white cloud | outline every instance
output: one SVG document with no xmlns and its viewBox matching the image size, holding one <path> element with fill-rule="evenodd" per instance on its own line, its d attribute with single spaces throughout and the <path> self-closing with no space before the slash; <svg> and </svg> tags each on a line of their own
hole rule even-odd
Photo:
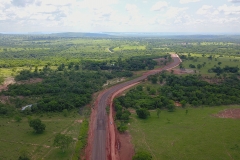
<svg viewBox="0 0 240 160">
<path fill-rule="evenodd" d="M 225 4 L 223 5 L 219 7 L 218 6 L 218 10 L 220 13 L 224 13 L 226 15 L 236 15 L 240 14 L 240 6 L 235 6 L 231 5 L 233 6 L 228 6 Z"/>
<path fill-rule="evenodd" d="M 236 3 L 240 3 L 240 0 L 228 0 L 229 2 Z"/>
<path fill-rule="evenodd" d="M 169 18 L 173 18 L 177 16 L 178 15 L 179 15 L 188 9 L 187 7 L 182 8 L 174 7 L 169 7 L 169 8 L 164 15 L 165 17 Z"/>
<path fill-rule="evenodd" d="M 168 7 L 168 3 L 165 1 L 160 1 L 158 2 L 154 5 L 152 6 L 151 11 L 160 11 L 165 8 Z"/>
<path fill-rule="evenodd" d="M 180 3 L 183 4 L 194 2 L 199 2 L 201 0 L 180 0 Z"/>
<path fill-rule="evenodd" d="M 180 0 L 179 4 L 180 3 L 183 4 L 195 2 L 199 2 L 201 0 Z"/>
<path fill-rule="evenodd" d="M 232 25 L 240 31 L 238 26 L 240 22 L 240 6 L 237 4 L 240 0 L 225 0 L 226 4 L 219 2 L 220 5 L 205 5 L 199 7 L 195 15 L 193 10 L 182 6 L 180 8 L 178 3 L 172 3 L 172 1 L 162 0 L 153 1 L 147 0 L 134 0 L 127 4 L 130 1 L 112 0 L 34 0 L 0 0 L 0 32 L 9 31 L 19 31 L 23 30 L 30 31 L 43 31 L 44 29 L 50 31 L 131 31 L 153 31 L 162 29 L 165 30 L 177 30 L 180 28 L 184 30 L 188 27 L 195 27 L 202 26 L 202 28 L 211 28 L 211 26 L 222 28 L 226 27 L 226 31 Z M 192 2 L 204 1 L 208 4 L 206 0 L 176 0 L 182 4 L 186 4 Z M 150 9 L 144 9 L 143 6 L 149 7 Z M 197 6 L 193 4 L 193 8 Z M 227 1 L 231 2 L 232 4 L 228 3 Z M 152 11 L 159 11 L 157 12 L 150 12 Z"/>
<path fill-rule="evenodd" d="M 128 17 L 126 21 L 124 21 L 124 23 L 132 26 L 136 25 L 134 26 L 145 25 L 147 23 L 144 18 L 145 17 L 141 15 L 139 11 L 139 8 L 134 4 L 127 4 L 125 7 L 125 8 L 128 13 Z"/>
<path fill-rule="evenodd" d="M 138 7 L 134 4 L 127 4 L 125 7 L 126 11 L 128 11 L 128 12 L 133 14 L 137 14 L 139 11 Z"/>
<path fill-rule="evenodd" d="M 154 17 L 149 20 L 149 24 L 154 25 L 159 25 L 170 26 L 174 23 L 176 23 L 180 24 L 180 22 L 185 23 L 187 22 L 183 22 L 183 18 L 187 19 L 186 18 L 188 17 L 185 11 L 189 8 L 183 7 L 185 8 L 173 7 L 167 7 L 165 11 L 161 12 L 161 13 Z M 183 17 L 181 19 L 181 21 L 179 17 Z"/>
<path fill-rule="evenodd" d="M 205 5 L 204 5 L 199 9 L 198 9 L 196 13 L 202 15 L 208 15 L 212 13 L 213 6 Z"/>
</svg>

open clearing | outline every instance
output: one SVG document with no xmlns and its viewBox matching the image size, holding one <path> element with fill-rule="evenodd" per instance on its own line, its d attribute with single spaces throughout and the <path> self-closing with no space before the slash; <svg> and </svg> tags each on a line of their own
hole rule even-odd
<svg viewBox="0 0 240 160">
<path fill-rule="evenodd" d="M 210 73 L 207 71 L 215 66 L 223 67 L 227 66 L 234 67 L 238 66 L 240 62 L 239 63 L 240 58 L 239 57 L 229 56 L 224 56 L 220 57 L 219 55 L 216 56 L 216 60 L 214 57 L 212 60 L 209 60 L 207 57 L 210 55 L 207 55 L 204 57 L 203 58 L 201 54 L 191 54 L 191 56 L 195 58 L 195 59 L 196 60 L 183 60 L 183 64 L 184 68 L 189 69 L 189 65 L 192 64 L 196 66 L 197 68 L 197 64 L 201 64 L 202 65 L 205 61 L 206 65 L 200 69 L 194 68 L 191 70 L 196 70 L 198 73 L 206 75 L 206 74 L 211 75 L 215 75 L 215 73 Z M 221 62 L 221 63 L 219 66 L 218 63 Z M 197 58 L 197 61 L 196 59 Z"/>
<path fill-rule="evenodd" d="M 160 118 L 157 118 L 157 115 L 155 111 L 151 111 L 151 117 L 146 120 L 139 119 L 136 114 L 132 114 L 131 122 L 129 129 L 132 136 L 136 151 L 143 150 L 149 151 L 155 160 L 160 159 L 162 160 L 167 159 L 179 159 L 183 160 L 188 159 L 202 159 L 206 160 L 221 159 L 240 159 L 240 136 L 239 138 L 240 130 L 240 120 L 238 119 L 219 118 L 214 115 L 220 112 L 231 107 L 214 107 L 209 108 L 206 107 L 202 108 L 188 108 L 188 112 L 186 115 L 186 109 L 177 109 L 176 112 L 171 113 L 163 110 L 160 114 Z M 236 108 L 240 107 L 232 107 L 230 109 Z"/>
<path fill-rule="evenodd" d="M 62 133 L 70 136 L 77 140 L 80 129 L 82 117 L 81 117 L 76 113 L 72 113 L 69 117 L 65 117 L 61 114 L 49 114 L 47 115 L 43 113 L 43 117 L 39 116 L 35 116 L 31 118 L 40 118 L 45 125 L 46 123 L 46 129 L 42 134 L 38 134 L 34 133 L 33 129 L 29 127 L 28 121 L 26 117 L 22 118 L 22 122 L 16 122 L 11 118 L 0 118 L 0 160 L 11 159 L 18 159 L 22 150 L 27 150 L 32 160 L 36 159 L 61 160 L 66 160 L 71 158 L 74 152 L 75 144 L 76 140 L 67 150 L 64 154 L 59 148 L 53 147 L 53 140 L 56 133 Z"/>
</svg>

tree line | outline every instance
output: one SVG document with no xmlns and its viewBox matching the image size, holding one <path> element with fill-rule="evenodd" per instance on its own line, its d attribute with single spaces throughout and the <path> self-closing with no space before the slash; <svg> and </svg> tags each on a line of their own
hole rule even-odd
<svg viewBox="0 0 240 160">
<path fill-rule="evenodd" d="M 203 106 L 210 106 L 225 105 L 240 104 L 240 81 L 238 75 L 234 75 L 227 77 L 222 83 L 218 84 L 211 84 L 205 81 L 201 80 L 201 76 L 197 75 L 178 76 L 171 74 L 167 74 L 163 72 L 163 73 L 149 77 L 147 80 L 155 84 L 159 84 L 159 87 L 155 87 L 139 85 L 129 91 L 123 96 L 119 97 L 114 101 L 117 119 L 124 119 L 124 110 L 128 108 L 135 108 L 137 113 L 139 117 L 144 118 L 150 114 L 145 110 L 158 109 L 166 109 L 172 113 L 175 109 L 175 102 L 178 101 L 184 108 L 187 104 L 194 107 Z"/>
</svg>

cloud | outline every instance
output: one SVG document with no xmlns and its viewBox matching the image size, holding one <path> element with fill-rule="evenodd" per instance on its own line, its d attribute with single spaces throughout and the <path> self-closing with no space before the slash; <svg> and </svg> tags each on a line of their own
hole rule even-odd
<svg viewBox="0 0 240 160">
<path fill-rule="evenodd" d="M 240 6 L 228 6 L 225 4 L 223 5 L 219 7 L 218 6 L 218 10 L 220 13 L 224 13 L 226 15 L 239 15 L 240 13 Z"/>
<path fill-rule="evenodd" d="M 229 2 L 234 3 L 240 3 L 240 0 L 228 0 Z"/>
<path fill-rule="evenodd" d="M 129 26 L 133 26 L 136 25 L 134 26 L 145 25 L 147 23 L 143 15 L 140 14 L 139 9 L 135 4 L 127 4 L 125 7 L 125 9 L 128 13 L 128 17 L 126 21 L 122 21 L 126 24 L 131 25 Z"/>
<path fill-rule="evenodd" d="M 126 11 L 131 12 L 129 13 L 134 13 L 135 14 L 139 12 L 139 11 L 138 7 L 134 4 L 127 4 L 125 7 Z"/>
<path fill-rule="evenodd" d="M 180 0 L 180 3 L 183 4 L 194 2 L 197 2 L 201 0 Z"/>
<path fill-rule="evenodd" d="M 199 9 L 198 9 L 196 13 L 200 15 L 208 15 L 212 13 L 213 6 L 205 5 L 204 5 Z"/>
<path fill-rule="evenodd" d="M 151 11 L 160 11 L 165 8 L 168 7 L 168 3 L 165 1 L 160 1 L 158 2 L 154 5 L 152 6 Z"/>
<path fill-rule="evenodd" d="M 176 25 L 176 23 L 180 24 L 181 23 L 186 23 L 182 21 L 184 17 L 185 21 L 187 21 L 186 19 L 190 17 L 188 16 L 187 16 L 185 11 L 189 8 L 186 7 L 182 8 L 178 7 L 169 7 L 164 11 L 160 13 L 162 14 L 158 14 L 158 15 L 154 17 L 149 20 L 149 24 L 154 25 L 159 25 L 170 26 L 175 23 Z M 180 18 L 181 17 L 183 18 Z"/>
<path fill-rule="evenodd" d="M 188 9 L 187 7 L 182 8 L 176 7 L 169 7 L 169 8 L 164 15 L 165 17 L 169 18 L 173 18 L 177 16 L 178 15 L 179 15 Z"/>
<path fill-rule="evenodd" d="M 13 5 L 19 7 L 24 7 L 28 5 L 35 4 L 36 2 L 39 3 L 35 0 L 12 0 L 11 3 Z"/>
</svg>

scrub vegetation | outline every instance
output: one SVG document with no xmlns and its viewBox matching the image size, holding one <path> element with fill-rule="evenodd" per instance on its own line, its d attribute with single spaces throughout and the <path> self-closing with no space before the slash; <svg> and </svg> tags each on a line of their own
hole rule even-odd
<svg viewBox="0 0 240 160">
<path fill-rule="evenodd" d="M 93 94 L 109 86 L 105 82 L 117 79 L 127 80 L 136 77 L 145 71 L 164 66 L 171 60 L 170 53 L 178 53 L 183 62 L 178 68 L 179 72 L 184 72 L 189 69 L 193 71 L 191 75 L 172 75 L 176 71 L 165 72 L 161 74 L 148 77 L 147 81 L 132 89 L 123 96 L 114 100 L 117 127 L 120 132 L 131 131 L 137 152 L 135 159 L 142 155 L 155 159 L 165 159 L 170 158 L 172 150 L 167 149 L 162 152 L 156 153 L 161 144 L 157 142 L 162 140 L 161 136 L 167 135 L 170 140 L 179 133 L 173 126 L 181 126 L 180 122 L 186 123 L 191 122 L 200 123 L 195 128 L 192 123 L 185 126 L 198 130 L 203 125 L 197 117 L 205 117 L 204 122 L 210 122 L 205 130 L 199 130 L 202 136 L 197 138 L 208 140 L 204 135 L 213 124 L 223 120 L 208 116 L 225 107 L 213 107 L 219 105 L 239 104 L 239 84 L 240 36 L 185 36 L 153 37 L 137 37 L 133 38 L 114 36 L 99 36 L 79 34 L 61 33 L 63 34 L 37 35 L 14 35 L 0 34 L 0 85 L 0 112 L 0 133 L 2 137 L 0 145 L 0 159 L 15 159 L 26 157 L 30 159 L 78 159 L 83 156 L 83 150 L 86 145 L 90 107 L 93 102 Z M 228 126 L 235 125 L 239 121 L 224 120 L 223 124 L 226 128 L 221 137 L 225 147 L 226 155 L 238 159 L 237 149 L 239 144 L 233 142 L 226 137 L 240 132 L 236 130 L 229 130 Z M 193 146 L 198 141 L 191 136 L 178 138 L 185 139 L 174 151 L 184 148 L 188 144 Z M 183 158 L 192 159 L 193 156 L 188 154 L 194 147 L 189 147 L 181 154 L 177 152 L 172 155 L 179 155 Z M 195 145 L 196 155 L 209 153 Z M 145 145 L 137 141 L 139 134 L 145 137 Z M 217 153 L 223 152 L 221 149 L 215 149 L 212 159 L 217 159 Z M 14 81 L 8 87 L 4 81 L 14 77 Z M 129 111 L 129 107 L 136 109 L 136 114 Z M 176 102 L 184 108 L 185 109 L 176 108 Z M 66 140 L 67 144 L 61 144 L 61 138 Z M 181 129 L 188 134 L 194 134 L 187 130 Z M 133 130 L 142 130 L 138 134 Z M 152 140 L 154 134 L 159 136 Z M 58 136 L 54 145 L 54 138 Z M 151 126 L 154 130 L 146 128 Z M 209 138 L 215 136 L 214 132 Z M 202 143 L 203 146 L 212 147 Z M 154 140 L 153 146 L 149 145 Z M 220 148 L 218 143 L 215 148 Z M 188 117 L 185 122 L 184 116 Z M 204 110 L 199 109 L 204 106 Z"/>
</svg>

